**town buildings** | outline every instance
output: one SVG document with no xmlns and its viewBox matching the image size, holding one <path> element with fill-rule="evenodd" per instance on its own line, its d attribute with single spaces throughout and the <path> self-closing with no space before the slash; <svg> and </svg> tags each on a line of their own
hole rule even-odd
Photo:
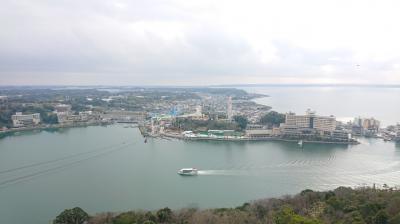
<svg viewBox="0 0 400 224">
<path fill-rule="evenodd" d="M 93 120 L 99 120 L 99 115 L 90 111 L 82 111 L 74 113 L 71 109 L 71 105 L 61 104 L 59 104 L 54 107 L 57 118 L 59 124 L 64 125 L 70 125 L 75 123 L 92 121 Z"/>
<path fill-rule="evenodd" d="M 318 115 L 313 111 L 307 110 L 305 115 L 297 115 L 294 113 L 286 113 L 285 123 L 280 124 L 280 131 L 282 136 L 287 138 L 310 139 L 329 139 L 341 141 L 347 141 L 350 139 L 350 135 L 347 131 L 343 130 L 337 128 L 337 122 L 335 116 L 322 116 Z"/>
<path fill-rule="evenodd" d="M 148 115 L 146 112 L 135 111 L 117 110 L 110 110 L 101 115 L 102 119 L 107 120 L 119 122 L 128 123 L 139 123 L 144 122 Z"/>
<path fill-rule="evenodd" d="M 376 136 L 380 129 L 380 121 L 379 121 L 374 118 L 367 118 L 355 117 L 353 123 L 352 128 L 352 132 L 357 135 L 365 136 L 369 137 Z"/>
<path fill-rule="evenodd" d="M 396 126 L 396 136 L 395 140 L 398 142 L 400 142 L 400 124 L 399 122 Z"/>
<path fill-rule="evenodd" d="M 29 114 L 22 114 L 22 112 L 16 112 L 16 114 L 12 116 L 13 127 L 24 127 L 38 125 L 40 122 L 41 121 L 39 113 Z"/>
<path fill-rule="evenodd" d="M 56 113 L 66 112 L 70 112 L 72 107 L 71 105 L 63 104 L 59 104 L 55 106 L 54 105 L 54 109 Z"/>
<path fill-rule="evenodd" d="M 8 101 L 8 97 L 6 96 L 0 96 L 0 106 L 2 104 L 6 104 Z"/>
</svg>

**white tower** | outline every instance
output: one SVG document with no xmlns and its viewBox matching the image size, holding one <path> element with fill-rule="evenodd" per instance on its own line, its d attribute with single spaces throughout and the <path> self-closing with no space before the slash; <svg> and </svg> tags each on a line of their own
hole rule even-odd
<svg viewBox="0 0 400 224">
<path fill-rule="evenodd" d="M 232 97 L 230 96 L 228 97 L 227 106 L 227 118 L 228 120 L 232 120 L 233 116 L 232 103 Z"/>
<path fill-rule="evenodd" d="M 151 120 L 151 135 L 155 135 L 156 133 L 155 121 L 153 120 L 156 119 L 152 117 Z"/>
<path fill-rule="evenodd" d="M 203 106 L 200 105 L 196 106 L 196 113 L 195 111 L 196 116 L 202 116 L 202 107 Z"/>
</svg>

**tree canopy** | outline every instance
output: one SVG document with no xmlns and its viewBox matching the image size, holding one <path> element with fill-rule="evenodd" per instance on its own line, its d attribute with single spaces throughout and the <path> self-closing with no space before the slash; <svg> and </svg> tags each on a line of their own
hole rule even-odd
<svg viewBox="0 0 400 224">
<path fill-rule="evenodd" d="M 174 211 L 168 208 L 163 208 L 157 211 L 131 211 L 110 215 L 99 214 L 89 219 L 87 224 L 130 224 L 135 223 L 139 224 L 192 223 L 200 224 L 213 223 L 220 223 L 224 224 L 237 223 L 248 223 L 261 224 L 265 223 L 278 224 L 400 224 L 400 190 L 388 188 L 388 189 L 365 188 L 355 189 L 344 187 L 340 187 L 332 191 L 321 192 L 309 190 L 305 190 L 297 195 L 279 198 L 263 199 L 244 204 L 235 208 L 198 209 L 194 208 L 187 208 Z M 66 210 L 56 218 L 55 224 L 83 224 L 88 218 L 87 214 L 78 208 Z"/>
<path fill-rule="evenodd" d="M 72 209 L 67 209 L 62 212 L 63 213 L 59 214 L 53 222 L 55 224 L 82 224 L 86 223 L 89 219 L 89 216 L 85 211 L 78 207 L 76 207 Z"/>
<path fill-rule="evenodd" d="M 240 115 L 235 115 L 233 118 L 236 123 L 237 123 L 241 130 L 242 130 L 246 129 L 248 122 L 248 121 L 247 117 Z"/>
<path fill-rule="evenodd" d="M 262 124 L 274 126 L 280 125 L 278 124 L 285 122 L 285 114 L 282 114 L 275 111 L 272 111 L 268 113 L 261 117 L 260 122 Z"/>
</svg>

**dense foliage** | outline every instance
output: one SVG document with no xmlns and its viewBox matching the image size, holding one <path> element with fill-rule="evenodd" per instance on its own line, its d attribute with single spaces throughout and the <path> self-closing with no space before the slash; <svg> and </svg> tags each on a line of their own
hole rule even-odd
<svg viewBox="0 0 400 224">
<path fill-rule="evenodd" d="M 279 126 L 280 123 L 284 123 L 285 121 L 285 114 L 283 114 L 273 111 L 270 112 L 261 117 L 260 122 L 260 123 L 271 126 Z"/>
<path fill-rule="evenodd" d="M 247 117 L 241 115 L 237 115 L 233 117 L 234 121 L 237 123 L 241 130 L 242 130 L 246 129 L 248 122 L 248 121 Z"/>
<path fill-rule="evenodd" d="M 37 104 L 32 104 L 34 103 L 28 104 L 18 104 L 14 103 L 9 105 L 4 106 L 0 106 L 0 127 L 11 127 L 12 123 L 11 116 L 17 112 L 21 112 L 24 114 L 40 113 L 41 118 L 43 123 L 49 124 L 53 124 L 57 123 L 57 117 L 54 113 L 53 115 L 52 113 L 54 109 L 52 105 L 47 103 Z"/>
<path fill-rule="evenodd" d="M 190 208 L 172 211 L 168 208 L 164 208 L 154 212 L 146 211 L 131 211 L 117 214 L 111 213 L 102 213 L 90 218 L 88 224 L 104 224 L 108 223 L 117 224 L 127 224 L 136 223 L 140 224 L 161 223 L 194 223 L 198 224 L 215 223 L 238 223 L 247 223 L 286 224 L 400 224 L 400 190 L 396 190 L 388 188 L 383 189 L 367 188 L 353 189 L 344 187 L 340 187 L 332 191 L 322 192 L 315 192 L 311 190 L 304 190 L 300 194 L 293 196 L 288 196 L 278 199 L 265 199 L 243 204 L 244 205 L 234 208 L 226 208 L 202 210 L 194 208 Z"/>
<path fill-rule="evenodd" d="M 60 215 L 59 214 L 53 222 L 55 224 L 83 224 L 87 222 L 89 218 L 89 215 L 79 207 L 76 207 L 72 209 L 68 209 L 64 210 Z"/>
</svg>

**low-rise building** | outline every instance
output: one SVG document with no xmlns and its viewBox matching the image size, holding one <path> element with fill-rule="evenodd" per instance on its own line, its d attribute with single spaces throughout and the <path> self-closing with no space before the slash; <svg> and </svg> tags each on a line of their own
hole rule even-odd
<svg viewBox="0 0 400 224">
<path fill-rule="evenodd" d="M 70 112 L 72 107 L 71 105 L 63 104 L 59 104 L 55 106 L 54 107 L 56 113 L 63 112 Z"/>
<path fill-rule="evenodd" d="M 95 114 L 91 111 L 86 111 L 80 112 L 77 114 L 75 114 L 70 111 L 65 111 L 67 112 L 59 112 L 55 113 L 57 114 L 58 123 L 61 124 L 71 124 L 79 122 L 87 122 L 93 120 L 99 120 L 100 118 L 98 114 Z"/>
<path fill-rule="evenodd" d="M 0 104 L 7 103 L 8 101 L 8 97 L 6 96 L 0 96 Z"/>
<path fill-rule="evenodd" d="M 13 127 L 24 127 L 37 125 L 41 122 L 40 115 L 39 113 L 29 114 L 22 114 L 22 112 L 16 112 L 16 114 L 12 116 Z"/>
<path fill-rule="evenodd" d="M 248 126 L 245 131 L 245 136 L 252 138 L 261 138 L 272 137 L 276 137 L 281 135 L 280 129 L 279 127 L 267 128 L 265 127 L 267 126 L 260 125 L 256 125 L 252 124 L 254 125 L 248 125 Z"/>
<path fill-rule="evenodd" d="M 146 118 L 149 115 L 145 112 L 137 111 L 114 110 L 110 110 L 112 111 L 108 111 L 103 114 L 102 113 L 102 118 L 106 120 L 113 120 L 119 122 L 143 122 Z"/>
<path fill-rule="evenodd" d="M 272 137 L 273 135 L 273 130 L 271 129 L 249 129 L 251 130 L 246 130 L 245 133 L 246 136 L 252 138 L 261 138 Z"/>
</svg>

